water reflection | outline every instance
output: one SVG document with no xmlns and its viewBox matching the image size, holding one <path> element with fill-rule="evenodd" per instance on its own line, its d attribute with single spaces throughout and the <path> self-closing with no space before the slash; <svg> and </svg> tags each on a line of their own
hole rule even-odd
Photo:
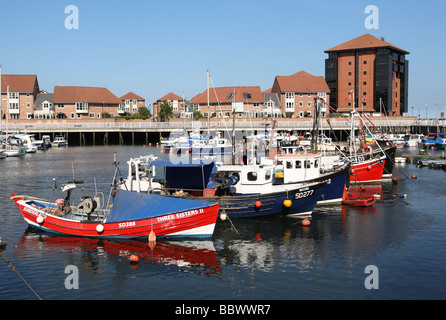
<svg viewBox="0 0 446 320">
<path fill-rule="evenodd" d="M 169 267 L 169 271 L 185 272 L 208 276 L 218 276 L 221 270 L 217 260 L 217 255 L 212 241 L 208 240 L 186 241 L 158 241 L 155 243 L 150 243 L 142 241 L 116 241 L 51 235 L 29 229 L 27 229 L 20 241 L 20 245 L 17 249 L 19 253 L 24 251 L 35 250 L 35 255 L 44 257 L 58 252 L 62 253 L 61 258 L 66 258 L 70 256 L 68 253 L 72 253 L 77 252 L 81 254 L 81 261 L 73 261 L 69 257 L 65 263 L 70 264 L 81 265 L 86 273 L 97 274 L 104 272 L 101 265 L 107 260 L 112 257 L 116 257 L 120 261 L 128 261 L 131 254 L 135 255 L 139 257 L 138 263 L 129 263 L 131 268 L 136 269 L 140 263 L 162 267 Z"/>
</svg>

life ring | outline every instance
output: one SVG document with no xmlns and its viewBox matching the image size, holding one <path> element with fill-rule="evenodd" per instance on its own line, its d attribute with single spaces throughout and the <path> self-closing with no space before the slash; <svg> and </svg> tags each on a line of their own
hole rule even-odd
<svg viewBox="0 0 446 320">
<path fill-rule="evenodd" d="M 372 148 L 369 146 L 367 146 L 363 148 L 363 151 L 366 153 L 371 153 L 372 152 Z"/>
</svg>

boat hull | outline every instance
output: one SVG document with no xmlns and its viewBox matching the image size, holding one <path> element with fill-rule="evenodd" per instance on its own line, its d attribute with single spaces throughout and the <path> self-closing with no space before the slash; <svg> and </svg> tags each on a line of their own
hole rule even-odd
<svg viewBox="0 0 446 320">
<path fill-rule="evenodd" d="M 172 214 L 140 220 L 111 223 L 92 220 L 90 221 L 68 219 L 47 213 L 39 208 L 39 203 L 33 200 L 24 200 L 16 197 L 15 201 L 25 221 L 33 228 L 48 232 L 73 236 L 115 239 L 123 239 L 146 238 L 153 231 L 157 238 L 170 237 L 197 237 L 202 238 L 211 237 L 213 233 L 218 215 L 219 204 L 215 204 L 205 208 Z"/>
<path fill-rule="evenodd" d="M 312 214 L 317 202 L 320 198 L 326 184 L 331 182 L 324 181 L 324 182 L 313 184 L 307 186 L 303 185 L 296 187 L 291 187 L 287 190 L 265 194 L 237 195 L 230 196 L 210 197 L 198 197 L 199 199 L 211 201 L 218 201 L 220 204 L 220 213 L 224 213 L 231 218 L 250 218 L 272 216 L 307 216 Z M 291 204 L 288 208 L 284 203 L 285 200 L 291 200 Z"/>
<path fill-rule="evenodd" d="M 374 159 L 366 161 L 359 163 L 352 164 L 350 179 L 350 183 L 369 183 L 382 181 L 383 174 L 385 165 L 385 157 L 380 159 Z"/>
</svg>

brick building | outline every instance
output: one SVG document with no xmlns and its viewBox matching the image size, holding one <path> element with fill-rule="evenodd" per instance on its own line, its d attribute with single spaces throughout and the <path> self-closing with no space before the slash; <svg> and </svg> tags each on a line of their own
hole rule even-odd
<svg viewBox="0 0 446 320">
<path fill-rule="evenodd" d="M 381 37 L 366 34 L 324 51 L 329 56 L 325 61 L 325 78 L 330 89 L 330 105 L 341 113 L 347 113 L 351 111 L 354 103 L 357 110 L 370 114 L 382 112 L 391 115 L 403 115 L 408 109 L 408 62 L 405 57 L 408 52 L 387 42 Z"/>
<path fill-rule="evenodd" d="M 12 75 L 6 74 L 1 76 L 1 116 L 4 120 L 8 115 L 10 119 L 25 119 L 29 118 L 29 115 L 34 113 L 34 102 L 40 90 L 36 75 Z M 7 93 L 9 89 L 9 98 Z"/>
<path fill-rule="evenodd" d="M 145 107 L 145 99 L 139 96 L 132 92 L 130 92 L 120 97 L 121 103 L 125 104 L 124 105 L 124 109 L 125 113 L 130 114 L 137 113 L 140 107 Z"/>
<path fill-rule="evenodd" d="M 57 119 L 62 119 L 66 118 L 71 119 L 94 119 L 103 118 L 105 113 L 109 114 L 112 117 L 124 114 L 124 105 L 121 100 L 106 88 L 94 87 L 68 86 L 55 86 L 53 96 L 54 111 Z"/>
<path fill-rule="evenodd" d="M 327 102 L 329 101 L 330 93 L 329 88 L 323 76 L 315 76 L 305 71 L 301 71 L 289 76 L 276 76 L 274 82 L 271 92 L 278 95 L 282 108 L 282 114 L 287 117 L 300 118 L 312 116 L 314 112 L 314 103 L 315 95 Z M 323 117 L 326 113 L 326 108 L 323 103 L 321 106 L 321 113 Z"/>
<path fill-rule="evenodd" d="M 172 108 L 173 114 L 176 116 L 184 115 L 182 117 L 186 118 L 185 114 L 187 113 L 189 118 L 191 118 L 190 114 L 187 112 L 186 108 L 186 104 L 184 99 L 175 93 L 169 92 L 169 93 L 158 99 L 153 103 L 153 117 L 156 119 L 159 113 L 159 109 L 161 104 L 165 101 L 169 103 Z"/>
</svg>

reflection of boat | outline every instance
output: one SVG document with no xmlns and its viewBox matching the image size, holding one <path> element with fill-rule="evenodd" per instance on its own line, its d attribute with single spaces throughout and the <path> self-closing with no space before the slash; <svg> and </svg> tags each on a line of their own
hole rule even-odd
<svg viewBox="0 0 446 320">
<path fill-rule="evenodd" d="M 420 134 L 406 134 L 404 140 L 404 146 L 407 147 L 416 147 L 420 142 L 421 144 L 422 139 L 424 139 L 424 135 Z"/>
<path fill-rule="evenodd" d="M 117 190 L 111 210 L 101 209 L 99 196 L 91 197 L 82 197 L 78 205 L 70 205 L 70 199 L 71 191 L 76 187 L 76 183 L 70 183 L 62 187 L 63 191 L 67 191 L 67 195 L 64 200 L 60 199 L 54 203 L 30 197 L 12 195 L 25 221 L 32 227 L 49 232 L 76 236 L 121 239 L 148 237 L 153 232 L 158 237 L 208 237 L 212 236 L 218 214 L 219 204 L 207 201 L 196 201 L 187 199 L 175 198 L 166 203 L 165 198 L 161 196 L 121 190 Z"/>
<path fill-rule="evenodd" d="M 217 256 L 213 242 L 210 240 L 192 240 L 170 241 L 162 240 L 155 243 L 149 243 L 146 241 L 119 241 L 111 240 L 86 238 L 81 241 L 77 237 L 73 237 L 45 234 L 33 231 L 27 231 L 21 239 L 20 248 L 31 248 L 34 250 L 37 248 L 61 248 L 84 252 L 97 251 L 103 254 L 111 255 L 128 259 L 133 254 L 137 255 L 140 262 L 153 265 L 162 266 L 170 266 L 174 265 L 178 266 L 178 271 L 182 271 L 193 272 L 197 274 L 211 276 L 219 273 L 221 269 L 218 263 Z"/>
</svg>

